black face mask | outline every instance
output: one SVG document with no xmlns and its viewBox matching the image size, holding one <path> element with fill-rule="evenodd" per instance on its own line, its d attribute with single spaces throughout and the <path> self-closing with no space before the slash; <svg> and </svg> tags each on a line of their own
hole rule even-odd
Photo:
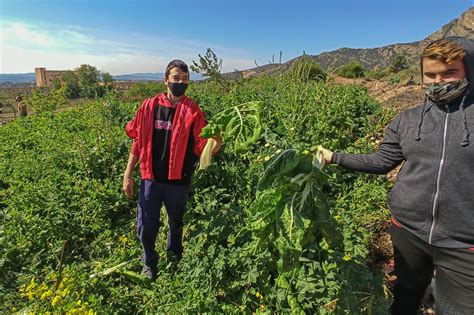
<svg viewBox="0 0 474 315">
<path fill-rule="evenodd" d="M 187 83 L 173 83 L 169 82 L 168 85 L 168 87 L 173 95 L 177 97 L 180 97 L 184 95 L 188 85 Z"/>
</svg>

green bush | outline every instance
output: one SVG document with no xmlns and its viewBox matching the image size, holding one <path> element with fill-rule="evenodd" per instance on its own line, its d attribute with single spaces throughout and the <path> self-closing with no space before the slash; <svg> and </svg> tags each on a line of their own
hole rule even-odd
<svg viewBox="0 0 474 315">
<path fill-rule="evenodd" d="M 401 71 L 402 70 L 407 69 L 409 66 L 408 61 L 405 55 L 395 55 L 390 61 L 390 69 L 393 73 L 397 73 Z"/>
<path fill-rule="evenodd" d="M 72 71 L 66 71 L 61 77 L 61 84 L 65 86 L 67 91 L 67 97 L 70 99 L 76 98 L 80 96 L 80 92 L 79 79 L 76 74 Z"/>
<path fill-rule="evenodd" d="M 314 61 L 307 55 L 303 55 L 291 65 L 289 72 L 289 77 L 293 80 L 300 82 L 304 82 L 315 81 L 324 82 L 327 78 L 327 73 L 323 70 L 319 64 Z"/>
<path fill-rule="evenodd" d="M 379 80 L 383 78 L 388 75 L 390 71 L 388 70 L 390 69 L 386 68 L 384 69 L 375 69 L 367 72 L 366 75 L 367 78 L 371 78 L 374 79 Z"/>
<path fill-rule="evenodd" d="M 67 91 L 65 86 L 60 88 L 51 90 L 49 94 L 45 91 L 35 87 L 32 91 L 32 96 L 28 97 L 26 101 L 28 105 L 30 105 L 34 113 L 38 114 L 48 112 L 50 112 L 66 105 L 68 101 L 67 98 Z"/>
<path fill-rule="evenodd" d="M 338 71 L 337 73 L 341 76 L 347 78 L 359 78 L 364 77 L 366 69 L 358 62 L 356 61 L 350 61 L 342 66 Z"/>
<path fill-rule="evenodd" d="M 394 84 L 400 83 L 401 79 L 400 81 L 400 76 L 398 75 L 393 75 L 389 77 L 389 83 L 393 85 Z"/>
<path fill-rule="evenodd" d="M 156 82 L 139 82 L 135 83 L 128 89 L 124 93 L 124 99 L 128 101 L 138 101 L 146 99 L 154 96 L 162 92 L 166 92 L 166 87 L 162 81 Z"/>
</svg>

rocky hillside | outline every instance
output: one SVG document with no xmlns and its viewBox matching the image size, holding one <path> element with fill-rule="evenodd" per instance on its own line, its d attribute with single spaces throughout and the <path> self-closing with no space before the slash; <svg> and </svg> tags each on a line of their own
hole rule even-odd
<svg viewBox="0 0 474 315">
<path fill-rule="evenodd" d="M 399 54 L 407 56 L 408 61 L 415 64 L 419 54 L 423 48 L 429 41 L 441 38 L 445 36 L 463 36 L 474 40 L 474 7 L 471 7 L 458 18 L 453 20 L 434 33 L 422 40 L 416 42 L 396 44 L 386 46 L 378 48 L 364 49 L 341 48 L 333 51 L 322 53 L 318 55 L 310 56 L 313 60 L 320 64 L 324 69 L 333 69 L 346 63 L 351 60 L 359 61 L 366 68 L 371 70 L 381 68 L 388 66 L 392 57 Z M 281 70 L 280 66 L 286 69 L 294 62 L 302 57 L 298 57 L 280 65 L 268 65 L 243 71 L 230 73 L 226 74 L 227 77 L 252 76 L 260 74 L 269 74 L 277 70 Z"/>
</svg>

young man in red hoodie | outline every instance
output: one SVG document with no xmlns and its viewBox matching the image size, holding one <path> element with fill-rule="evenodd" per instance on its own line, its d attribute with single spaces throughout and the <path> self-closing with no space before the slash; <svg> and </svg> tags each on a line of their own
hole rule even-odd
<svg viewBox="0 0 474 315">
<path fill-rule="evenodd" d="M 184 95 L 189 83 L 189 71 L 187 65 L 179 60 L 173 60 L 167 65 L 164 82 L 167 87 L 167 93 L 162 93 L 144 101 L 138 110 L 136 116 L 127 125 L 125 129 L 128 136 L 134 140 L 123 180 L 123 191 L 130 199 L 133 195 L 135 185 L 131 174 L 138 160 L 140 161 L 141 180 L 137 216 L 137 229 L 143 250 L 142 260 L 144 265 L 142 274 L 152 279 L 156 278 L 157 270 L 158 255 L 155 249 L 155 243 L 160 223 L 160 210 L 163 202 L 167 211 L 170 230 L 168 234 L 167 247 L 168 254 L 176 259 L 180 259 L 183 251 L 182 240 L 183 219 L 192 175 L 197 161 L 208 140 L 201 137 L 201 132 L 206 123 L 203 115 L 197 104 L 191 99 Z M 214 155 L 219 149 L 223 139 L 219 136 L 215 138 L 217 145 L 213 151 Z"/>
</svg>

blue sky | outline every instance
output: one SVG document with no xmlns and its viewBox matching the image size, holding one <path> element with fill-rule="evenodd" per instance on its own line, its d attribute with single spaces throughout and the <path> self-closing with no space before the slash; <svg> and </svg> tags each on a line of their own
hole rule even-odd
<svg viewBox="0 0 474 315">
<path fill-rule="evenodd" d="M 0 73 L 18 73 L 33 72 L 34 67 L 43 66 L 49 69 L 72 69 L 84 63 L 92 64 L 101 70 L 117 74 L 137 72 L 162 72 L 168 61 L 178 58 L 190 63 L 210 46 L 223 61 L 223 71 L 251 68 L 255 65 L 254 60 L 261 65 L 266 63 L 281 50 L 285 61 L 301 55 L 303 51 L 312 55 L 342 47 L 361 48 L 379 47 L 390 44 L 421 40 L 474 5 L 474 0 L 326 0 L 322 1 L 244 0 L 190 0 L 186 1 L 104 0 L 0 0 L 1 54 Z"/>
</svg>

